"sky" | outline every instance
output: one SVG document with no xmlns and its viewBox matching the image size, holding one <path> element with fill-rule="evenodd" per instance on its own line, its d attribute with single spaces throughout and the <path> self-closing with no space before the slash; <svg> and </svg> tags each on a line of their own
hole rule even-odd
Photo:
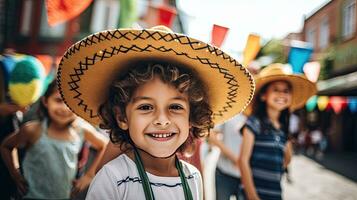
<svg viewBox="0 0 357 200">
<path fill-rule="evenodd" d="M 177 0 L 177 7 L 180 11 L 181 17 L 184 23 L 184 27 L 187 34 L 192 37 L 206 42 L 210 41 L 212 27 L 215 23 L 229 28 L 229 31 L 221 48 L 227 52 L 239 55 L 244 49 L 247 37 L 251 33 L 260 35 L 262 39 L 262 44 L 267 41 L 273 38 L 282 38 L 291 32 L 300 32 L 303 27 L 304 16 L 309 16 L 322 6 L 326 4 L 330 0 Z"/>
</svg>

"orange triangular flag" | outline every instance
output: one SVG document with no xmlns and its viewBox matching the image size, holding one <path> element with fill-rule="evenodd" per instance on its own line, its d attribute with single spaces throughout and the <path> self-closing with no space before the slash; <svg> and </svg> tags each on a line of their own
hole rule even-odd
<svg viewBox="0 0 357 200">
<path fill-rule="evenodd" d="M 69 20 L 77 16 L 81 13 L 91 4 L 92 0 L 46 0 L 47 16 L 48 23 L 50 26 L 54 26 L 58 24 Z"/>
</svg>

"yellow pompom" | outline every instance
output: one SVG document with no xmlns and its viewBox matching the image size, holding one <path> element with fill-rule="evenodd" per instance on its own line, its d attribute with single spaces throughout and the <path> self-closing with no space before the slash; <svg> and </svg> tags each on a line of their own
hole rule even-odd
<svg viewBox="0 0 357 200">
<path fill-rule="evenodd" d="M 10 83 L 9 86 L 9 94 L 12 100 L 17 104 L 21 106 L 27 106 L 33 104 L 40 97 L 42 89 L 42 81 L 37 79 L 36 79 L 34 80 L 33 80 L 28 83 Z"/>
</svg>

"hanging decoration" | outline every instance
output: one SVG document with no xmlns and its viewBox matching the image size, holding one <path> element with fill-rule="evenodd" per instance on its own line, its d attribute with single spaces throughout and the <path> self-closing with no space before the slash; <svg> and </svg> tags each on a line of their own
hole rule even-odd
<svg viewBox="0 0 357 200">
<path fill-rule="evenodd" d="M 158 9 L 158 25 L 163 25 L 168 27 L 172 27 L 174 21 L 176 17 L 177 13 L 176 9 L 173 7 L 166 5 L 162 4 L 164 5 L 160 5 L 157 9 Z"/>
<path fill-rule="evenodd" d="M 320 72 L 320 69 L 321 67 L 319 62 L 308 62 L 303 66 L 303 70 L 307 78 L 312 82 L 317 82 Z"/>
<path fill-rule="evenodd" d="M 251 61 L 255 58 L 258 53 L 260 49 L 260 36 L 258 35 L 253 34 L 249 34 L 245 48 L 243 54 L 243 66 L 248 66 Z"/>
<path fill-rule="evenodd" d="M 299 41 L 293 40 L 291 43 L 290 51 L 289 52 L 288 61 L 292 67 L 293 71 L 293 73 L 298 74 L 302 74 L 303 72 L 303 67 L 306 62 L 309 61 L 310 58 L 313 51 L 313 49 L 310 44 L 302 41 Z"/>
<path fill-rule="evenodd" d="M 224 40 L 229 29 L 229 28 L 222 26 L 214 24 L 213 27 L 211 37 L 211 44 L 212 44 L 217 47 L 221 47 L 222 44 Z"/>
<path fill-rule="evenodd" d="M 317 104 L 318 108 L 320 111 L 324 111 L 328 105 L 329 101 L 329 97 L 327 96 L 319 96 L 317 99 Z"/>
<path fill-rule="evenodd" d="M 131 28 L 135 21 L 136 22 L 138 18 L 137 7 L 137 0 L 120 0 L 120 9 L 118 27 L 121 28 Z"/>
<path fill-rule="evenodd" d="M 357 97 L 349 97 L 348 100 L 348 105 L 349 109 L 352 113 L 356 113 L 357 111 Z"/>
<path fill-rule="evenodd" d="M 307 101 L 306 105 L 306 109 L 308 112 L 312 112 L 316 107 L 317 103 L 317 96 L 313 96 Z"/>
<path fill-rule="evenodd" d="M 44 69 L 41 62 L 33 56 L 26 56 L 16 63 L 14 68 L 10 76 L 9 87 L 9 94 L 12 100 L 17 104 L 21 106 L 26 106 L 30 105 L 36 101 L 41 95 L 43 91 L 43 82 L 45 74 Z"/>
<path fill-rule="evenodd" d="M 12 72 L 15 66 L 16 61 L 15 60 L 13 56 L 7 55 L 5 55 L 0 57 L 0 67 L 3 73 L 3 77 L 4 83 L 5 88 L 7 88 L 11 72 Z"/>
<path fill-rule="evenodd" d="M 346 97 L 336 96 L 332 96 L 331 98 L 330 96 L 330 101 L 329 101 L 330 103 L 332 108 L 336 114 L 339 114 L 343 109 L 347 107 L 347 101 Z"/>
<path fill-rule="evenodd" d="M 74 18 L 80 14 L 91 4 L 92 0 L 46 0 L 47 16 L 48 23 L 50 26 L 54 26 L 59 24 L 70 20 Z"/>
</svg>

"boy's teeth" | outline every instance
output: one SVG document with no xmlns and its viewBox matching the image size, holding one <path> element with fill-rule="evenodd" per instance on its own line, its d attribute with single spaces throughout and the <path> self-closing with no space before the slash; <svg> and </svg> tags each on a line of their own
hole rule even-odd
<svg viewBox="0 0 357 200">
<path fill-rule="evenodd" d="M 164 138 L 169 137 L 173 134 L 172 133 L 169 133 L 165 134 L 150 134 L 154 137 L 159 138 Z"/>
</svg>

